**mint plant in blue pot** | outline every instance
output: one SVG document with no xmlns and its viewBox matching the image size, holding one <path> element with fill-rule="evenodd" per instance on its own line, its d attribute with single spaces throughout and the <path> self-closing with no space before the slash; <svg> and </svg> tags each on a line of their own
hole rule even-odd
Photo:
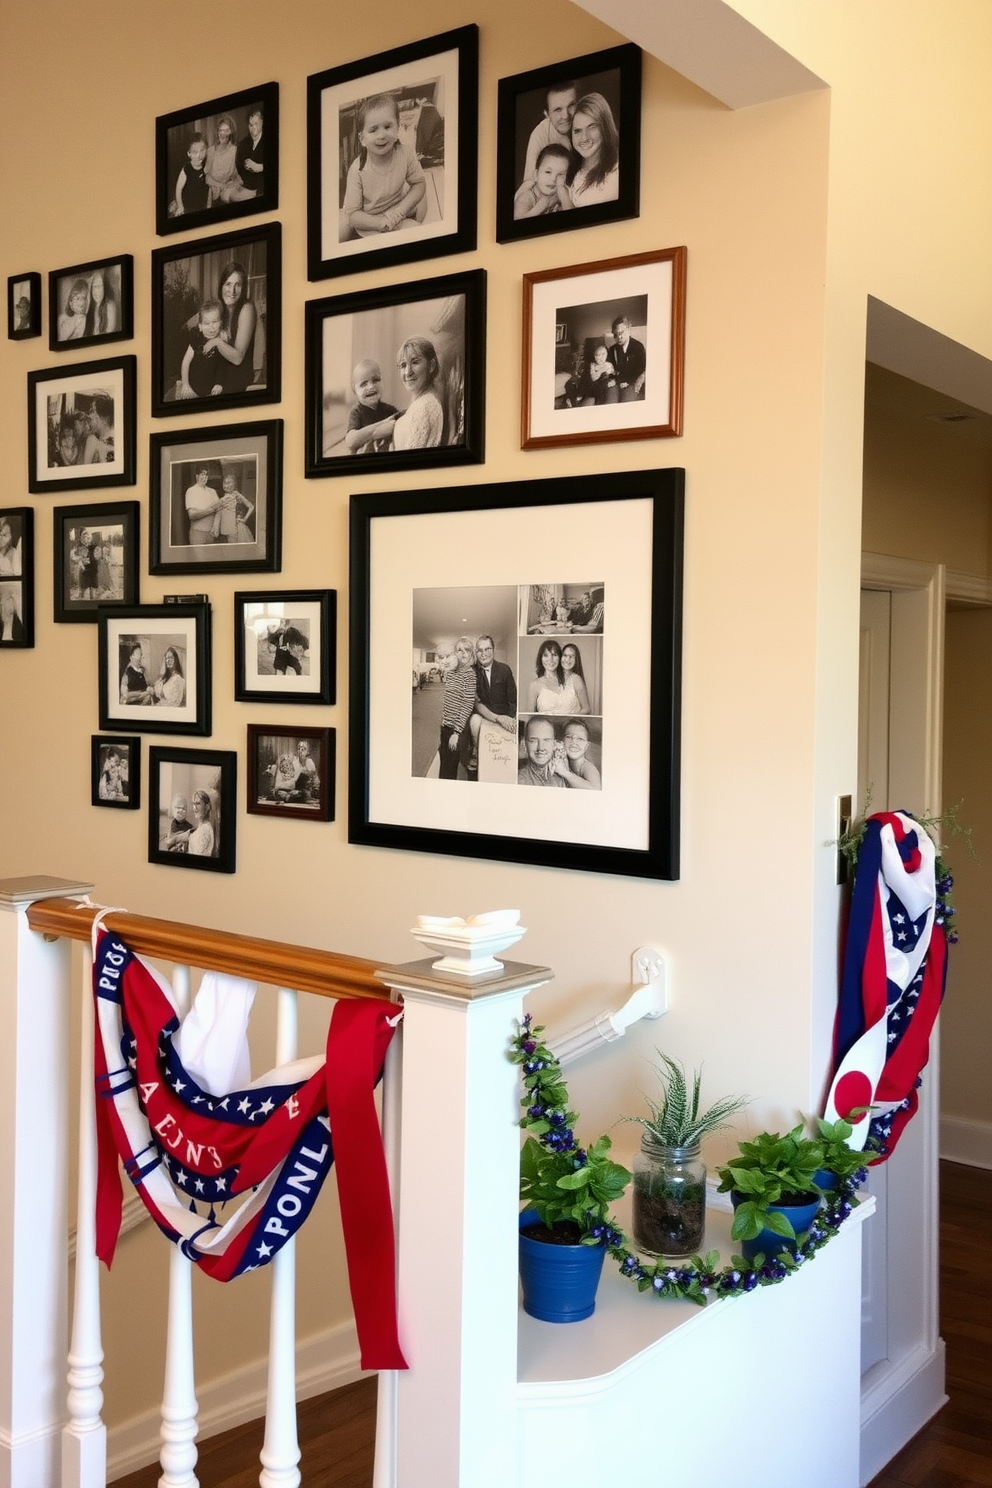
<svg viewBox="0 0 992 1488">
<path fill-rule="evenodd" d="M 739 1144 L 739 1154 L 719 1170 L 719 1192 L 729 1192 L 736 1212 L 731 1232 L 732 1239 L 741 1241 L 744 1259 L 752 1259 L 761 1252 L 767 1259 L 796 1244 L 797 1238 L 807 1232 L 823 1199 L 815 1178 L 824 1165 L 823 1142 L 804 1137 L 802 1123 L 784 1135 L 766 1132 Z"/>
<path fill-rule="evenodd" d="M 576 1113 L 568 1109 L 568 1094 L 557 1059 L 540 1037 L 544 1029 L 533 1025 L 528 1014 L 513 1041 L 510 1058 L 521 1066 L 523 1085 L 521 1126 L 530 1131 L 521 1151 L 520 1268 L 525 1312 L 546 1322 L 577 1322 L 592 1314 L 606 1250 L 624 1244 L 624 1237 L 608 1212 L 630 1182 L 631 1173 L 610 1158 L 611 1142 L 606 1135 L 584 1148 L 575 1135 Z"/>
</svg>

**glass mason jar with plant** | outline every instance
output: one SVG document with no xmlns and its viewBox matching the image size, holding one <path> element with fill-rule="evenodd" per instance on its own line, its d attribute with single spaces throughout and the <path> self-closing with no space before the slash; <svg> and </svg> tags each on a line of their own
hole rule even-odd
<svg viewBox="0 0 992 1488">
<path fill-rule="evenodd" d="M 705 1222 L 706 1168 L 700 1156 L 701 1139 L 727 1125 L 730 1117 L 747 1103 L 745 1097 L 725 1097 L 704 1111 L 700 1111 L 701 1070 L 694 1071 L 691 1094 L 682 1063 L 658 1050 L 662 1064 L 653 1066 L 663 1087 L 659 1104 L 647 1098 L 650 1116 L 622 1118 L 640 1124 L 643 1130 L 641 1148 L 633 1160 L 632 1221 L 633 1237 L 638 1247 L 655 1254 L 676 1257 L 693 1256 L 701 1246 Z"/>
</svg>

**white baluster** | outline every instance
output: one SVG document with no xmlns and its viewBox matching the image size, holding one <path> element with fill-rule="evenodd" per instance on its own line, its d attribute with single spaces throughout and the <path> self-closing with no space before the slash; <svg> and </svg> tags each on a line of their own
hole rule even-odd
<svg viewBox="0 0 992 1488">
<path fill-rule="evenodd" d="M 193 1346 L 191 1262 L 173 1245 L 170 1258 L 169 1299 L 167 1345 L 162 1413 L 159 1488 L 199 1488 L 195 1470 L 198 1454 L 195 1444 L 198 1428 Z M 172 982 L 178 1014 L 182 1017 L 189 1008 L 189 967 L 174 966 Z"/>
<path fill-rule="evenodd" d="M 102 1421 L 103 1383 L 99 1263 L 97 1258 L 95 1217 L 97 1160 L 93 1078 L 94 1016 L 91 948 L 81 947 L 83 965 L 79 1105 L 79 1138 L 75 1275 L 72 1334 L 68 1358 L 68 1421 L 62 1437 L 62 1479 L 64 1488 L 104 1488 L 106 1477 L 106 1428 Z"/>
<path fill-rule="evenodd" d="M 298 1488 L 301 1481 L 296 1409 L 295 1346 L 295 1238 L 289 1240 L 271 1263 L 270 1335 L 265 1436 L 260 1456 L 262 1467 L 259 1477 L 260 1488 Z M 281 1066 L 296 1058 L 298 1042 L 298 994 L 282 987 L 277 994 L 276 1064 Z"/>
</svg>

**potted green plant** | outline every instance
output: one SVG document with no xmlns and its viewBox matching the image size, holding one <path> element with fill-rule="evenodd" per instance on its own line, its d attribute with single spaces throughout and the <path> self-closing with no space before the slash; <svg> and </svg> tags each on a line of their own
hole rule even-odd
<svg viewBox="0 0 992 1488">
<path fill-rule="evenodd" d="M 828 1121 L 819 1117 L 816 1122 L 816 1132 L 822 1151 L 822 1161 L 816 1175 L 817 1187 L 824 1192 L 830 1192 L 850 1184 L 854 1189 L 866 1181 L 868 1167 L 878 1160 L 879 1153 L 874 1142 L 870 1137 L 864 1149 L 853 1148 L 848 1144 L 854 1127 L 846 1120 Z M 862 1111 L 854 1111 L 852 1115 L 862 1115 Z"/>
<path fill-rule="evenodd" d="M 646 1097 L 650 1115 L 621 1118 L 638 1123 L 643 1129 L 640 1151 L 635 1155 L 633 1167 L 632 1224 L 634 1243 L 650 1253 L 675 1257 L 692 1256 L 701 1246 L 705 1223 L 706 1168 L 699 1155 L 702 1138 L 727 1126 L 729 1117 L 746 1105 L 746 1097 L 724 1097 L 700 1112 L 701 1070 L 694 1071 L 691 1093 L 682 1063 L 658 1050 L 661 1065 L 653 1065 L 661 1086 L 660 1104 Z"/>
<path fill-rule="evenodd" d="M 574 1133 L 576 1113 L 568 1109 L 568 1096 L 558 1061 L 540 1037 L 542 1030 L 526 1015 L 509 1056 L 522 1067 L 523 1085 L 521 1126 L 531 1132 L 521 1150 L 520 1197 L 525 1207 L 520 1217 L 520 1263 L 525 1311 L 545 1321 L 574 1322 L 592 1314 L 606 1247 L 623 1244 L 623 1236 L 610 1217 L 609 1206 L 621 1196 L 632 1175 L 610 1157 L 611 1139 L 604 1135 L 587 1147 L 581 1146 Z"/>
<path fill-rule="evenodd" d="M 816 1174 L 824 1165 L 823 1143 L 805 1136 L 802 1122 L 785 1135 L 765 1132 L 739 1144 L 739 1154 L 719 1170 L 719 1192 L 729 1192 L 736 1211 L 730 1237 L 742 1242 L 742 1253 L 748 1260 L 760 1252 L 767 1256 L 776 1254 L 810 1227 L 823 1196 L 816 1183 Z"/>
</svg>

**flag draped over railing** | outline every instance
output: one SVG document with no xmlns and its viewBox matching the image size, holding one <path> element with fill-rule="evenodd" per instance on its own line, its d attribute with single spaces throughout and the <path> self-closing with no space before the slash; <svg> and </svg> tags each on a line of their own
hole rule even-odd
<svg viewBox="0 0 992 1488">
<path fill-rule="evenodd" d="M 367 998 L 335 1002 L 324 1058 L 298 1061 L 230 1091 L 211 1077 L 211 1028 L 218 1030 L 231 1069 L 232 1015 L 224 1012 L 225 978 L 212 979 L 205 999 L 211 1015 L 200 1014 L 196 1060 L 181 1048 L 181 1024 L 168 982 L 109 932 L 100 932 L 92 975 L 96 1010 L 95 1073 L 98 1154 L 97 1255 L 110 1266 L 120 1228 L 123 1199 L 117 1168 L 118 1158 L 155 1223 L 203 1272 L 223 1282 L 268 1263 L 307 1218 L 332 1162 L 337 1161 L 339 1199 L 363 1368 L 406 1368 L 397 1335 L 393 1220 L 383 1148 L 373 1094 L 397 1020 L 396 1010 Z M 229 988 L 246 1024 L 254 988 L 242 983 Z"/>
<path fill-rule="evenodd" d="M 849 1119 L 854 1127 L 851 1145 L 862 1148 L 870 1135 L 878 1140 L 883 1158 L 890 1156 L 917 1107 L 921 1073 L 929 1058 L 929 1039 L 943 996 L 946 977 L 946 937 L 943 925 L 937 922 L 936 848 L 928 833 L 908 812 L 880 812 L 868 818 L 857 861 L 835 1033 L 835 1071 L 824 1111 L 827 1119 Z"/>
</svg>

